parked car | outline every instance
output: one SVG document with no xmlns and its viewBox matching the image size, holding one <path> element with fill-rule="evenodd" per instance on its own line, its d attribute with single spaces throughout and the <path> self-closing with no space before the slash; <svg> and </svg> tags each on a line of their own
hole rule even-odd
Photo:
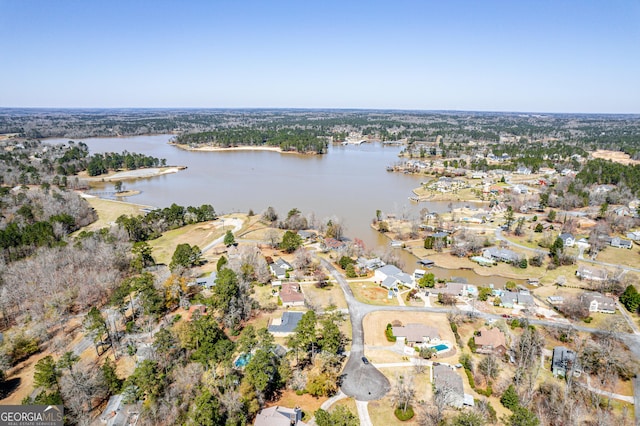
<svg viewBox="0 0 640 426">
<path fill-rule="evenodd" d="M 369 360 L 365 357 L 363 355 L 362 360 L 362 361 L 365 365 L 369 364 Z"/>
</svg>

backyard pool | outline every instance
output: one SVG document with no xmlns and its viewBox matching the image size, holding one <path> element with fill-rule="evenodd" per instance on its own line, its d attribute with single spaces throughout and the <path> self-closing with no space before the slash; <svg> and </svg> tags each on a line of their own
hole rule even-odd
<svg viewBox="0 0 640 426">
<path fill-rule="evenodd" d="M 249 353 L 245 353 L 241 355 L 234 361 L 234 366 L 237 368 L 242 368 L 246 366 L 250 360 L 253 354 Z"/>
<path fill-rule="evenodd" d="M 447 351 L 449 348 L 447 345 L 443 344 L 439 344 L 435 346 L 430 347 L 432 348 L 439 352 Z"/>
</svg>

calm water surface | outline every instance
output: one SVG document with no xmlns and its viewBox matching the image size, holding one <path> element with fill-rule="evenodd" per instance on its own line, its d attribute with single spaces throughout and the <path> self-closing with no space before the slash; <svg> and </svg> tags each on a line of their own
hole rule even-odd
<svg viewBox="0 0 640 426">
<path fill-rule="evenodd" d="M 385 168 L 396 160 L 401 147 L 375 143 L 356 146 L 330 146 L 328 155 L 308 156 L 262 151 L 195 152 L 182 150 L 167 143 L 173 135 L 155 135 L 117 138 L 95 138 L 83 139 L 92 153 L 129 151 L 166 159 L 168 164 L 189 167 L 178 173 L 125 182 L 126 189 L 142 191 L 139 195 L 129 197 L 126 201 L 158 207 L 166 207 L 173 203 L 186 206 L 191 205 L 212 204 L 218 213 L 245 212 L 251 209 L 258 214 L 272 205 L 281 217 L 286 217 L 287 212 L 294 207 L 306 214 L 313 212 L 317 219 L 325 220 L 334 217 L 344 223 L 347 237 L 362 239 L 370 249 L 389 245 L 389 241 L 371 229 L 369 225 L 377 210 L 408 218 L 417 218 L 422 207 L 437 212 L 448 211 L 448 202 L 412 203 L 407 199 L 424 178 L 396 173 L 386 172 Z M 504 280 L 481 277 L 470 271 L 450 271 L 433 268 L 437 276 L 462 276 L 474 282 L 499 283 Z M 416 258 L 401 250 L 407 272 L 413 270 Z M 68 139 L 49 139 L 50 143 L 66 143 Z M 104 191 L 113 191 L 113 184 L 105 183 Z"/>
</svg>

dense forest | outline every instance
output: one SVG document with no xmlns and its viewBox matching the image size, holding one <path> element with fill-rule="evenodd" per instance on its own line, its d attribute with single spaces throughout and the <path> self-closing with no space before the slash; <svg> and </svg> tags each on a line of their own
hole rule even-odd
<svg viewBox="0 0 640 426">
<path fill-rule="evenodd" d="M 210 145 L 222 147 L 229 147 L 242 145 L 265 146 L 273 146 L 281 148 L 283 151 L 310 152 L 321 154 L 326 153 L 327 143 L 326 138 L 322 138 L 316 131 L 296 129 L 280 129 L 276 130 L 268 129 L 263 130 L 251 128 L 231 128 L 205 132 L 184 134 L 175 138 L 175 143 L 184 144 L 195 147 L 205 145 Z"/>
</svg>

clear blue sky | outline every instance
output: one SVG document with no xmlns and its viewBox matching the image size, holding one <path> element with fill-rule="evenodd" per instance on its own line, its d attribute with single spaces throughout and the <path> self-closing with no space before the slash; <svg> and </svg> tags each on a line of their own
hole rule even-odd
<svg viewBox="0 0 640 426">
<path fill-rule="evenodd" d="M 640 113 L 640 0 L 546 0 L 392 1 L 306 0 L 284 1 L 257 0 L 161 1 L 62 1 L 0 0 L 0 107 L 261 107 L 423 109 L 565 112 Z"/>
</svg>

